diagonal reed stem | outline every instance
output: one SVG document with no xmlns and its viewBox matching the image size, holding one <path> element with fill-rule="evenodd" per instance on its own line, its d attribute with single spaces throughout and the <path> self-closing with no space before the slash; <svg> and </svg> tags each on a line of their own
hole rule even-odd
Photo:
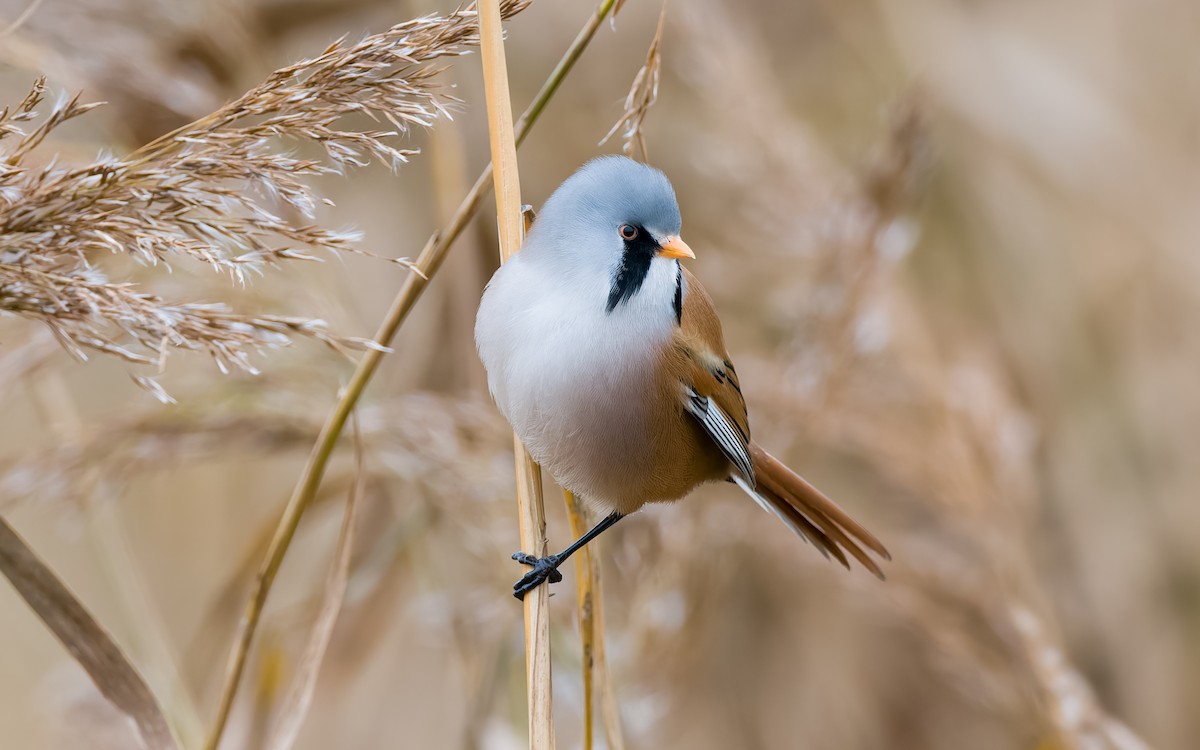
<svg viewBox="0 0 1200 750">
<path fill-rule="evenodd" d="M 229 656 L 216 717 L 205 750 L 217 750 L 243 673 L 250 646 L 269 592 L 305 510 L 315 496 L 330 458 L 349 415 L 377 370 L 384 353 L 370 348 L 361 358 L 351 378 L 325 422 L 277 527 L 255 581 L 254 590 L 239 625 L 239 629 Z M 430 237 L 415 262 L 414 272 L 409 274 L 393 301 L 374 338 L 381 345 L 388 346 L 457 238 L 477 211 L 491 184 L 492 167 L 489 163 L 447 225 Z M 580 31 L 515 126 L 515 141 L 519 147 L 613 7 L 615 0 L 603 0 Z"/>
</svg>

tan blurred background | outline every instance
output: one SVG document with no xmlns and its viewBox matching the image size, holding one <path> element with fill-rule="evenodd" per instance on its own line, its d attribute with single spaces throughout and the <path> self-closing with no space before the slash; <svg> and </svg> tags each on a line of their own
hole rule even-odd
<svg viewBox="0 0 1200 750">
<path fill-rule="evenodd" d="M 649 158 L 675 181 L 698 274 L 715 298 L 743 380 L 756 436 L 859 516 L 894 552 L 887 584 L 831 566 L 731 488 L 718 486 L 628 520 L 603 539 L 610 662 L 630 748 L 773 748 L 1200 748 L 1200 397 L 1200 297 L 1200 6 L 1193 2 L 870 0 L 686 0 L 668 8 L 660 99 L 646 120 Z M 164 407 L 130 382 L 128 365 L 101 357 L 79 365 L 31 323 L 0 317 L 0 509 L 121 642 L 182 726 L 204 726 L 213 710 L 221 666 L 257 562 L 319 426 L 351 366 L 312 341 L 255 360 L 263 376 L 222 376 L 202 354 L 172 355 L 163 383 L 179 404 Z M 484 210 L 404 327 L 362 410 L 369 479 L 347 597 L 299 746 L 305 748 L 519 748 L 525 740 L 521 609 L 507 591 L 518 572 L 509 433 L 488 400 L 470 334 L 479 293 L 495 262 L 490 213 Z M 17 104 L 35 75 L 109 105 L 57 132 L 49 148 L 70 160 L 123 151 L 207 112 L 288 62 L 447 4 L 371 0 L 44 0 L 20 27 L 0 34 L 0 99 Z M 488 154 L 477 55 L 457 60 L 448 75 L 465 105 L 455 121 L 413 138 L 426 152 L 395 174 L 374 166 L 319 185 L 336 203 L 321 220 L 362 229 L 366 248 L 386 256 L 413 256 L 478 174 Z M 128 748 L 133 737 L 12 589 L 0 584 L 0 746 L 7 748 Z M 536 205 L 581 161 L 620 146 L 598 147 L 646 54 L 660 5 L 630 0 L 612 29 L 604 27 L 520 154 L 524 199 Z M 349 449 L 340 452 L 276 586 L 225 748 L 258 746 L 314 614 L 353 468 Z M 239 309 L 321 317 L 345 335 L 371 336 L 405 271 L 367 257 L 285 268 L 241 291 L 209 272 L 136 271 L 147 287 L 176 299 L 226 299 Z M 540 0 L 508 25 L 514 107 L 523 108 L 594 5 Z M 578 748 L 583 707 L 570 573 L 552 601 L 558 747 Z M 560 501 L 550 494 L 551 547 L 569 537 Z M 0 15 L 15 21 L 28 3 L 3 0 Z"/>
</svg>

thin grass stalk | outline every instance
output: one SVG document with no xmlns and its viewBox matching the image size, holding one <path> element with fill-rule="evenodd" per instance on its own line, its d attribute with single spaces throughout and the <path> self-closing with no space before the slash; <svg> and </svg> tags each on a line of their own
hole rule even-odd
<svg viewBox="0 0 1200 750">
<path fill-rule="evenodd" d="M 577 590 L 577 602 L 582 652 L 582 676 L 584 684 L 584 750 L 590 750 L 594 746 L 595 704 L 598 695 L 608 750 L 624 750 L 625 744 L 617 705 L 606 658 L 601 571 L 598 559 L 593 556 L 596 541 L 577 552 L 575 566 Z M 585 507 L 575 495 L 568 490 L 563 491 L 572 536 L 576 538 L 583 535 L 592 525 Z"/>
<path fill-rule="evenodd" d="M 43 0 L 31 0 L 19 16 L 13 21 L 0 31 L 0 39 L 6 38 L 20 29 L 24 26 L 42 4 Z"/>
<path fill-rule="evenodd" d="M 592 750 L 594 739 L 594 662 L 596 629 L 594 620 L 595 570 L 591 552 L 592 546 L 588 544 L 576 554 L 575 567 L 578 617 L 581 642 L 581 668 L 584 697 L 584 721 L 583 750 Z M 564 489 L 563 493 L 572 538 L 578 538 L 589 530 L 587 511 L 572 491 Z"/>
<path fill-rule="evenodd" d="M 625 102 L 622 116 L 598 144 L 602 146 L 620 131 L 623 142 L 624 153 L 645 163 L 649 162 L 644 133 L 644 122 L 649 111 L 657 101 L 662 58 L 660 52 L 668 3 L 664 0 L 660 13 L 655 34 L 648 49 L 645 61 L 635 76 Z"/>
<path fill-rule="evenodd" d="M 599 694 L 601 714 L 603 722 L 608 750 L 622 750 L 626 748 L 614 686 L 607 660 L 606 650 L 604 606 L 601 566 L 597 559 L 593 566 L 592 588 L 593 592 L 592 613 L 595 635 L 593 655 L 595 680 Z"/>
<path fill-rule="evenodd" d="M 366 483 L 365 453 L 359 421 L 355 413 L 352 430 L 355 456 L 355 475 L 348 493 L 338 540 L 322 594 L 322 604 L 314 621 L 304 653 L 275 723 L 266 747 L 270 750 L 292 750 L 311 706 L 321 668 L 342 607 L 350 572 L 351 555 L 353 550 L 358 509 L 361 505 Z"/>
<path fill-rule="evenodd" d="M 595 701 L 599 691 L 600 717 L 604 724 L 605 739 L 610 750 L 625 750 L 625 737 L 620 724 L 620 711 L 617 706 L 617 696 L 613 689 L 605 647 L 604 626 L 604 596 L 600 584 L 600 563 L 592 554 L 596 541 L 576 552 L 575 579 L 582 651 L 583 695 L 583 750 L 592 750 L 595 743 Z M 571 537 L 580 538 L 592 525 L 586 507 L 570 490 L 563 490 L 563 498 L 566 503 L 566 519 L 571 525 Z"/>
<path fill-rule="evenodd" d="M 232 703 L 244 672 L 247 655 L 268 595 L 304 512 L 315 496 L 334 449 L 349 416 L 377 370 L 386 352 L 372 348 L 366 351 L 323 426 L 273 536 L 231 650 L 216 719 L 205 750 L 217 750 Z M 492 167 L 490 163 L 480 175 L 446 226 L 430 236 L 397 294 L 373 338 L 382 348 L 389 345 L 454 243 L 478 210 L 491 185 Z M 611 10 L 615 0 L 603 0 L 585 24 L 516 124 L 516 145 L 522 143 Z"/>
<path fill-rule="evenodd" d="M 521 209 L 520 186 L 499 0 L 482 0 L 479 4 L 480 42 L 497 214 L 500 257 L 504 263 L 519 251 L 524 234 L 524 222 Z M 523 598 L 526 651 L 529 738 L 531 750 L 554 750 L 549 619 L 549 586 L 540 586 Z M 546 554 L 545 518 L 540 469 L 514 433 L 515 468 L 521 549 L 539 556 Z"/>
</svg>

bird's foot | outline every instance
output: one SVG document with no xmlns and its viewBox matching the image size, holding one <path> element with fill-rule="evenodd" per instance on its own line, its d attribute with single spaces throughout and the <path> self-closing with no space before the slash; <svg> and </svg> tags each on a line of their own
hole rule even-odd
<svg viewBox="0 0 1200 750">
<path fill-rule="evenodd" d="M 518 600 L 523 600 L 526 594 L 544 582 L 555 583 L 560 582 L 563 578 L 557 567 L 562 561 L 558 555 L 550 555 L 539 558 L 523 552 L 516 552 L 511 557 L 519 563 L 532 566 L 534 568 L 513 585 L 514 595 Z"/>
</svg>

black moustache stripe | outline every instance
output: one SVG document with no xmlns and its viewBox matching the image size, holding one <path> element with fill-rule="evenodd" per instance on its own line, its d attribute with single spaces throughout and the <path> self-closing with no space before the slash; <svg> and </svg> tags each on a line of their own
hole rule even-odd
<svg viewBox="0 0 1200 750">
<path fill-rule="evenodd" d="M 673 303 L 677 324 L 681 326 L 682 320 L 683 290 L 683 282 L 682 267 L 678 259 L 676 262 L 677 272 L 676 285 Z"/>
<path fill-rule="evenodd" d="M 610 313 L 619 305 L 629 300 L 640 290 L 649 271 L 651 262 L 660 247 L 642 227 L 637 227 L 638 231 L 637 236 L 631 240 L 624 240 L 624 250 L 621 265 L 617 271 L 607 300 L 606 311 Z"/>
</svg>

